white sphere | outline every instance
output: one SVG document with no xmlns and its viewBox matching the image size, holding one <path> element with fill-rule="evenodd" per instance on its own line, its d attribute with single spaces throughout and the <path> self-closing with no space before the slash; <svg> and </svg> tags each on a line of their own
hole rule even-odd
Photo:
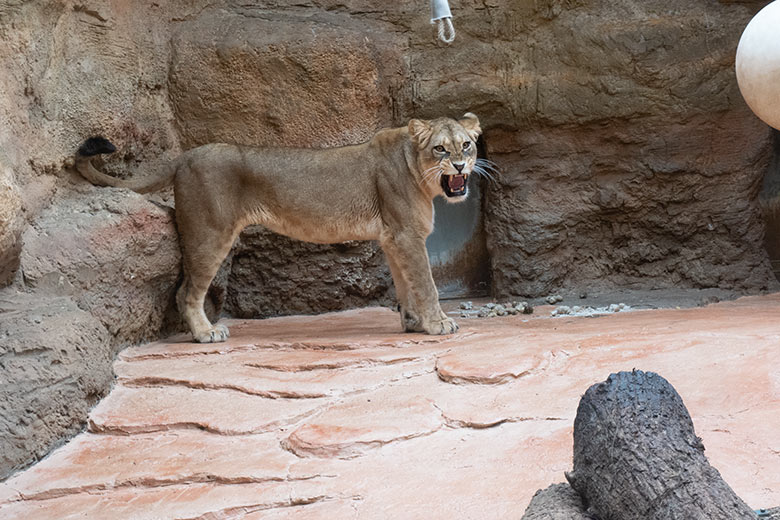
<svg viewBox="0 0 780 520">
<path fill-rule="evenodd" d="M 742 34 L 737 50 L 736 59 L 736 74 L 739 87 L 743 97 L 748 105 L 759 118 L 774 128 L 780 129 L 780 0 L 776 0 L 763 8 L 749 23 Z"/>
</svg>

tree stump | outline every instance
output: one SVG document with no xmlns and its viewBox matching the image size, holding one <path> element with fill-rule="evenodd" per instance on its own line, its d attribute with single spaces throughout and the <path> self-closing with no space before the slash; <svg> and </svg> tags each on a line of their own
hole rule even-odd
<svg viewBox="0 0 780 520">
<path fill-rule="evenodd" d="M 757 516 L 722 479 L 718 471 L 707 462 L 701 440 L 695 434 L 691 418 L 679 395 L 665 379 L 651 372 L 634 371 L 613 374 L 604 382 L 591 386 L 580 401 L 574 425 L 574 470 L 565 476 L 582 499 L 589 512 L 603 520 L 756 520 Z"/>
<path fill-rule="evenodd" d="M 780 507 L 770 509 L 766 510 L 761 510 L 763 513 L 759 516 L 760 520 L 780 520 Z"/>
<path fill-rule="evenodd" d="M 580 497 L 568 483 L 550 485 L 547 489 L 537 491 L 532 499 L 521 520 L 592 520 L 592 516 L 586 514 L 584 506 Z"/>
</svg>

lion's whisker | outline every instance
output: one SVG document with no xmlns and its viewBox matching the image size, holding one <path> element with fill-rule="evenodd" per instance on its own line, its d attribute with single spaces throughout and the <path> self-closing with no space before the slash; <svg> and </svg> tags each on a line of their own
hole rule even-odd
<svg viewBox="0 0 780 520">
<path fill-rule="evenodd" d="M 475 165 L 472 171 L 476 173 L 480 176 L 487 179 L 494 184 L 498 184 L 497 180 L 486 170 L 484 169 L 480 166 Z"/>
<path fill-rule="evenodd" d="M 491 171 L 500 176 L 501 172 L 495 163 L 486 159 L 477 159 L 475 164 L 483 168 L 483 169 Z"/>
<path fill-rule="evenodd" d="M 438 176 L 443 172 L 442 168 L 440 164 L 437 164 L 422 172 L 419 184 L 423 184 L 429 181 Z"/>
<path fill-rule="evenodd" d="M 484 164 L 488 164 L 493 166 L 497 168 L 498 167 L 497 163 L 494 162 L 490 160 L 483 158 L 479 158 L 475 160 L 477 161 L 476 162 Z"/>
</svg>

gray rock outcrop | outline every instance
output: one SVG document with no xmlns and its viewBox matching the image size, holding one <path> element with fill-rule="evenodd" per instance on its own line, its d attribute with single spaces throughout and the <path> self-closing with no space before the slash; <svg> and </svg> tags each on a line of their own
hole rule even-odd
<svg viewBox="0 0 780 520">
<path fill-rule="evenodd" d="M 114 353 L 110 334 L 96 318 L 81 309 L 69 298 L 5 292 L 0 297 L 0 369 L 2 380 L 0 387 L 0 479 L 42 457 L 64 437 L 78 433 L 84 426 L 88 410 L 107 392 L 114 378 L 111 366 Z"/>
</svg>

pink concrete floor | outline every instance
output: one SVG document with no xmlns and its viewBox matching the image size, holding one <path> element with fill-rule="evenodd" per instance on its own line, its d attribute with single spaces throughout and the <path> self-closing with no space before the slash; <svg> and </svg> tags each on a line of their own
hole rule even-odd
<svg viewBox="0 0 780 520">
<path fill-rule="evenodd" d="M 623 312 L 595 318 L 550 317 L 550 308 L 540 307 L 534 315 L 486 319 L 460 318 L 460 333 L 447 337 L 401 334 L 397 313 L 377 308 L 317 316 L 229 322 L 233 334 L 228 343 L 201 346 L 178 339 L 125 349 L 114 364 L 118 380 L 114 389 L 91 413 L 88 429 L 33 467 L 0 484 L 0 519 L 236 519 L 383 519 L 519 518 L 536 490 L 561 481 L 571 465 L 572 425 L 580 397 L 591 384 L 604 380 L 610 373 L 634 368 L 658 372 L 675 386 L 689 409 L 710 461 L 743 499 L 754 508 L 780 505 L 780 293 L 692 309 Z"/>
</svg>

